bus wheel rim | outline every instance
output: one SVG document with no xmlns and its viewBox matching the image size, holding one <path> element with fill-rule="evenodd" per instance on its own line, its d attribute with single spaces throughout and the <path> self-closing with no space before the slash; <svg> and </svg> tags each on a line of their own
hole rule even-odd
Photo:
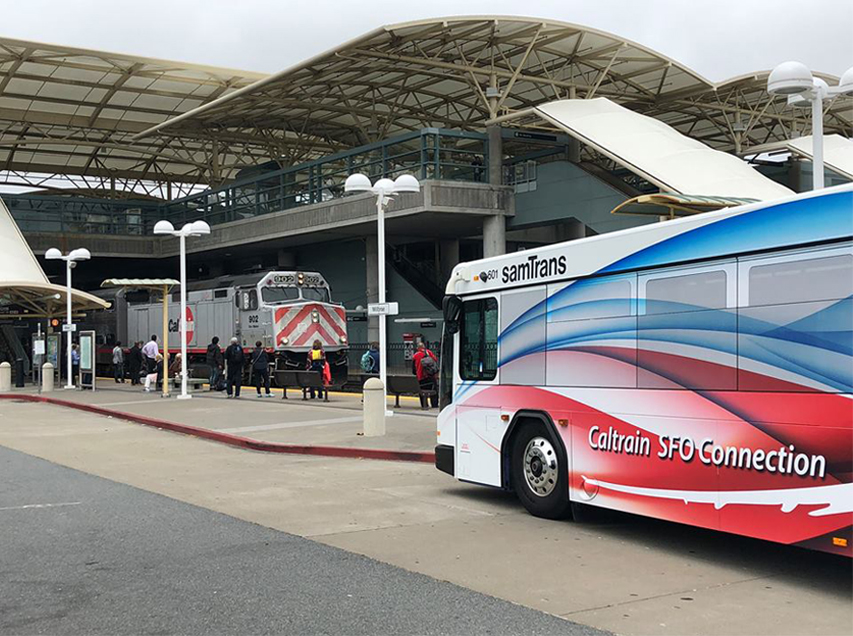
<svg viewBox="0 0 853 636">
<path fill-rule="evenodd" d="M 550 441 L 542 437 L 535 437 L 528 442 L 525 450 L 523 460 L 523 470 L 525 483 L 531 492 L 539 497 L 547 497 L 553 492 L 557 485 L 559 470 L 559 466 L 556 451 Z"/>
</svg>

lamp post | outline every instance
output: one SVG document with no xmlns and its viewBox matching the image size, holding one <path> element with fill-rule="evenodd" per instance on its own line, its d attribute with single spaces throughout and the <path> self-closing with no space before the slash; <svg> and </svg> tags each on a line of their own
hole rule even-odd
<svg viewBox="0 0 853 636">
<path fill-rule="evenodd" d="M 74 249 L 65 256 L 58 248 L 51 248 L 46 251 L 45 256 L 46 260 L 63 260 L 66 264 L 66 307 L 67 315 L 66 319 L 67 329 L 67 378 L 66 389 L 74 389 L 72 378 L 72 295 L 72 270 L 79 261 L 89 260 L 91 257 L 89 250 L 82 248 Z"/>
<path fill-rule="evenodd" d="M 823 101 L 839 95 L 853 95 L 853 66 L 843 74 L 837 87 L 830 87 L 824 80 L 814 77 L 809 69 L 804 64 L 793 61 L 778 64 L 768 76 L 767 89 L 769 94 L 787 96 L 787 105 L 812 108 L 812 117 L 813 190 L 823 189 L 824 185 L 823 135 Z"/>
<path fill-rule="evenodd" d="M 357 173 L 351 175 L 346 179 L 344 187 L 345 192 L 350 193 L 371 192 L 376 195 L 377 218 L 378 280 L 378 305 L 386 306 L 385 260 L 385 231 L 384 218 L 385 208 L 395 195 L 401 193 L 415 193 L 420 191 L 420 183 L 413 175 L 405 174 L 398 177 L 394 180 L 387 178 L 381 178 L 373 184 L 365 174 Z M 383 387 L 383 404 L 387 404 L 387 349 L 386 308 L 378 315 L 379 325 L 380 365 L 380 377 Z"/>
<path fill-rule="evenodd" d="M 164 220 L 159 220 L 153 228 L 154 235 L 169 235 L 178 237 L 180 245 L 180 313 L 181 363 L 181 393 L 177 399 L 188 399 L 192 397 L 187 391 L 187 348 L 186 325 L 187 305 L 186 278 L 186 237 L 191 236 L 200 236 L 210 234 L 210 226 L 204 220 L 199 220 L 186 224 L 179 230 L 175 230 L 171 222 Z M 168 349 L 168 334 L 164 334 L 164 348 Z M 164 376 L 168 374 L 164 367 Z M 168 379 L 164 378 L 164 385 Z"/>
</svg>

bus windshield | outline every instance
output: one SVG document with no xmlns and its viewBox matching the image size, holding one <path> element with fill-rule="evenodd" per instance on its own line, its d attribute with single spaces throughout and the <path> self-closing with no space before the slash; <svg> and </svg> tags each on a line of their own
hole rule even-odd
<svg viewBox="0 0 853 636">
<path fill-rule="evenodd" d="M 293 301 L 299 299 L 299 292 L 298 288 L 292 287 L 262 287 L 262 298 L 265 303 L 270 304 L 278 304 Z"/>
</svg>

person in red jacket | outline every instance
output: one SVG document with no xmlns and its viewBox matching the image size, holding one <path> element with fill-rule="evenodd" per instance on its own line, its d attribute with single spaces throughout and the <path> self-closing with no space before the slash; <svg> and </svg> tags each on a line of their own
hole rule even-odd
<svg viewBox="0 0 853 636">
<path fill-rule="evenodd" d="M 417 350 L 413 357 L 413 368 L 420 386 L 420 391 L 419 396 L 422 409 L 428 409 L 430 405 L 434 408 L 438 406 L 437 378 L 438 374 L 438 360 L 436 355 L 430 350 L 426 346 L 424 342 L 419 342 Z"/>
</svg>

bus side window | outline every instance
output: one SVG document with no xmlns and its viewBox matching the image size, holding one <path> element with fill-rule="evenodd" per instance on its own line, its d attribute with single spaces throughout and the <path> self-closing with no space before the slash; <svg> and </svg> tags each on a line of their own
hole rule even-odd
<svg viewBox="0 0 853 636">
<path fill-rule="evenodd" d="M 737 347 L 736 266 L 732 261 L 707 266 L 683 267 L 639 275 L 640 290 L 637 341 L 638 388 L 712 390 L 737 390 Z"/>
<path fill-rule="evenodd" d="M 497 300 L 493 297 L 463 302 L 462 327 L 460 331 L 460 376 L 462 380 L 477 381 L 493 381 L 497 374 L 498 310 Z"/>
<path fill-rule="evenodd" d="M 827 249 L 743 259 L 739 264 L 741 289 L 738 330 L 738 346 L 739 390 L 746 391 L 800 391 L 849 392 L 853 389 L 853 363 L 850 353 L 853 348 L 853 254 L 848 247 Z"/>
</svg>

